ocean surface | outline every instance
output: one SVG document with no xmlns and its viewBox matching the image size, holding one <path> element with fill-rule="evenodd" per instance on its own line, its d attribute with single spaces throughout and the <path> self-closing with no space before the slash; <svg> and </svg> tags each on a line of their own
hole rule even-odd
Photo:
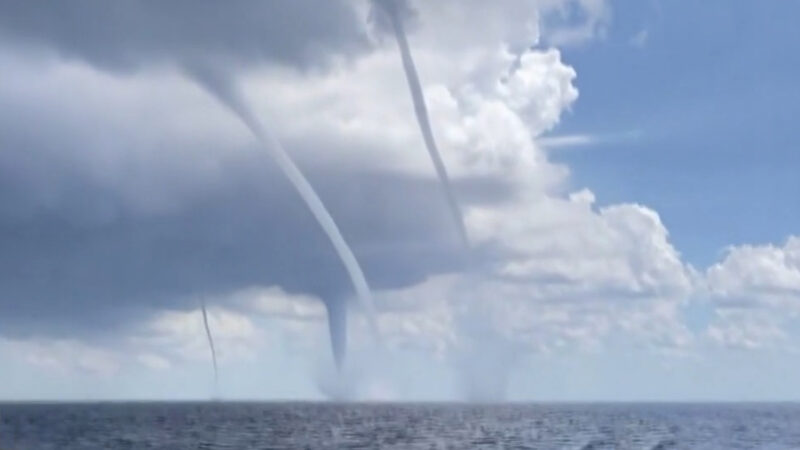
<svg viewBox="0 0 800 450">
<path fill-rule="evenodd" d="M 423 404 L 252 403 L 193 403 L 0 404 L 0 449 L 300 449 L 500 449 L 800 449 L 800 405 L 784 404 L 521 404 L 497 405 Z"/>
</svg>

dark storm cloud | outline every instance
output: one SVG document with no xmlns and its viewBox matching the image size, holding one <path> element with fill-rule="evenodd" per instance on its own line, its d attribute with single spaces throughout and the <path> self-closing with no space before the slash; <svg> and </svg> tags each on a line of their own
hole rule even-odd
<svg viewBox="0 0 800 450">
<path fill-rule="evenodd" d="M 212 143 L 168 136 L 148 117 L 106 113 L 98 103 L 86 104 L 78 93 L 34 88 L 23 94 L 0 88 L 0 335 L 34 335 L 69 336 L 114 330 L 137 321 L 156 309 L 197 307 L 197 295 L 225 294 L 251 285 L 277 285 L 289 292 L 314 294 L 324 299 L 353 297 L 352 288 L 338 258 L 306 207 L 267 155 L 257 150 L 215 148 Z M 268 61 L 307 67 L 322 61 L 329 52 L 349 53 L 364 48 L 359 19 L 347 0 L 187 0 L 143 1 L 77 0 L 65 2 L 0 1 L 0 44 L 4 47 L 47 47 L 107 70 L 121 71 L 162 63 L 185 66 L 198 58 L 231 64 L 231 70 Z M 368 280 L 375 289 L 408 286 L 432 274 L 460 268 L 463 251 L 439 196 L 437 181 L 349 166 L 332 168 L 301 160 L 300 165 L 320 194 L 364 268 Z M 491 202 L 508 193 L 491 181 L 471 180 L 455 186 L 466 203 Z M 316 142 L 312 136 L 304 144 L 335 153 L 334 142 Z M 219 166 L 217 175 L 203 173 L 203 158 Z M 288 150 L 300 156 L 315 153 L 295 142 Z M 156 126 L 155 138 L 136 138 L 148 126 Z M 13 69 L 14 58 L 3 67 Z"/>
<path fill-rule="evenodd" d="M 278 285 L 291 292 L 313 293 L 325 299 L 352 297 L 351 287 L 338 259 L 311 215 L 269 156 L 255 148 L 219 148 L 212 142 L 158 132 L 155 139 L 128 139 L 155 124 L 150 119 L 124 125 L 121 118 L 68 107 L 78 99 L 17 96 L 0 89 L 0 228 L 0 329 L 2 333 L 65 334 L 117 327 L 155 309 L 196 307 L 196 294 L 221 294 L 252 285 Z M 300 162 L 365 265 L 367 277 L 377 288 L 407 285 L 430 273 L 454 268 L 456 246 L 447 219 L 434 195 L 436 187 L 433 181 L 355 167 L 322 167 L 308 160 Z M 314 155 L 297 147 L 319 143 L 295 143 L 291 150 L 301 154 Z M 215 168 L 211 173 L 205 171 L 203 161 L 210 160 Z"/>
<path fill-rule="evenodd" d="M 108 327 L 113 323 L 95 323 L 98 318 L 106 322 L 131 318 L 117 316 L 146 308 L 177 308 L 197 306 L 193 294 L 225 293 L 248 285 L 279 285 L 291 292 L 313 293 L 323 298 L 351 296 L 351 288 L 339 261 L 314 221 L 274 168 L 260 173 L 267 181 L 262 186 L 234 185 L 178 213 L 152 217 L 139 217 L 122 214 L 102 225 L 80 226 L 74 218 L 44 213 L 25 220 L 4 221 L 0 228 L 0 326 L 7 331 L 39 331 L 60 322 L 66 326 L 82 328 L 86 326 Z M 426 274 L 454 268 L 457 257 L 456 241 L 446 234 L 450 227 L 447 216 L 429 192 L 437 187 L 429 181 L 386 176 L 346 174 L 312 178 L 325 193 L 324 197 L 365 266 L 367 276 L 376 288 L 401 286 L 421 280 Z M 103 195 L 86 187 L 88 203 Z M 357 189 L 358 201 L 351 196 Z"/>
<path fill-rule="evenodd" d="M 290 292 L 312 293 L 324 299 L 352 297 L 351 287 L 336 255 L 306 208 L 267 155 L 254 150 L 194 148 L 197 155 L 228 153 L 239 155 L 232 161 L 222 162 L 217 182 L 187 184 L 186 180 L 202 176 L 191 159 L 181 166 L 170 163 L 166 147 L 160 159 L 146 160 L 144 170 L 153 189 L 108 183 L 83 170 L 94 160 L 140 150 L 136 148 L 104 148 L 105 140 L 92 141 L 93 132 L 80 132 L 77 125 L 58 127 L 59 115 L 48 117 L 42 113 L 45 105 L 19 109 L 16 115 L 0 113 L 0 230 L 0 327 L 4 333 L 71 334 L 117 327 L 157 308 L 195 308 L 197 294 L 222 294 L 251 285 L 278 285 Z M 438 197 L 436 181 L 354 167 L 321 167 L 307 161 L 302 164 L 363 264 L 369 281 L 378 289 L 405 286 L 419 281 L 429 274 L 458 269 L 461 249 L 449 218 Z M 473 180 L 457 187 L 470 202 L 494 201 L 490 195 L 504 196 L 503 190 L 487 181 Z M 137 205 L 165 197 L 174 197 L 174 206 L 154 212 L 141 210 Z M 123 192 L 133 190 L 134 204 Z M 175 193 L 189 190 L 193 194 L 180 196 Z"/>
<path fill-rule="evenodd" d="M 246 65 L 272 60 L 293 65 L 306 66 L 324 59 L 331 53 L 351 53 L 366 47 L 362 24 L 350 0 L 140 0 L 112 1 L 106 0 L 34 1 L 0 0 L 0 40 L 6 45 L 31 45 L 52 48 L 64 56 L 85 60 L 97 66 L 115 70 L 130 70 L 146 64 L 171 63 L 183 64 L 198 59 L 211 59 L 219 64 Z"/>
<path fill-rule="evenodd" d="M 123 155 L 143 151 L 137 145 L 112 147 L 94 131 L 80 130 L 93 127 L 92 117 L 64 126 L 60 113 L 45 114 L 46 105 L 30 105 L 11 114 L 0 109 L 0 197 L 0 329 L 3 334 L 35 334 L 68 335 L 113 329 L 135 321 L 156 308 L 196 308 L 198 295 L 224 294 L 250 285 L 278 285 L 290 292 L 311 293 L 324 299 L 352 297 L 352 289 L 336 255 L 304 204 L 268 156 L 256 149 L 207 148 L 208 144 L 167 140 L 157 157 L 126 166 Z M 460 268 L 462 250 L 448 214 L 439 197 L 436 180 L 376 171 L 361 167 L 322 167 L 307 160 L 300 161 L 365 268 L 367 279 L 377 289 L 400 287 L 418 282 L 428 275 Z M 494 180 L 470 180 L 455 187 L 469 204 L 493 202 L 510 194 Z M 209 155 L 231 154 L 236 156 L 219 161 L 219 174 L 215 182 L 199 170 L 197 161 Z M 95 161 L 122 158 L 123 166 L 101 177 L 85 169 Z M 196 156 L 178 164 L 170 154 L 172 146 L 188 146 Z M 142 210 L 141 204 L 160 203 L 169 198 L 166 209 Z M 108 184 L 108 176 L 120 183 Z"/>
</svg>

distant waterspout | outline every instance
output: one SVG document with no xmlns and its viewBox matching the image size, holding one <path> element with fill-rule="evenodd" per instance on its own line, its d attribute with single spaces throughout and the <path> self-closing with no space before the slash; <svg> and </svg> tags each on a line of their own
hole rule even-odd
<svg viewBox="0 0 800 450">
<path fill-rule="evenodd" d="M 214 341 L 212 333 L 209 324 L 206 305 L 204 300 L 202 300 L 201 307 L 203 322 L 209 346 L 211 355 L 214 373 L 214 380 L 215 392 L 219 386 L 219 377 L 216 350 Z"/>
</svg>

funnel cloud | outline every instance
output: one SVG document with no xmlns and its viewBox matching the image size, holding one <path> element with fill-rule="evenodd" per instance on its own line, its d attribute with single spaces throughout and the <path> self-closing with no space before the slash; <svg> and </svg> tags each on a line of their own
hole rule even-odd
<svg viewBox="0 0 800 450">
<path fill-rule="evenodd" d="M 358 298 L 367 315 L 372 331 L 376 332 L 372 295 L 368 284 L 360 265 L 332 217 L 311 185 L 291 159 L 279 141 L 257 120 L 232 81 L 224 74 L 204 64 L 191 64 L 185 66 L 186 73 L 210 94 L 234 113 L 246 126 L 271 155 L 280 168 L 300 195 L 334 247 L 346 270 L 355 289 Z M 343 340 L 338 339 L 331 342 L 337 366 L 341 366 L 345 354 Z M 346 329 L 331 329 L 331 336 L 346 336 Z M 331 326 L 347 325 L 344 321 L 336 319 L 329 322 Z"/>
<path fill-rule="evenodd" d="M 394 0 L 375 0 L 375 4 L 386 13 L 390 21 L 400 52 L 403 66 L 413 102 L 415 113 L 425 144 L 434 166 L 438 177 L 441 183 L 448 206 L 454 222 L 458 229 L 459 236 L 465 247 L 469 248 L 469 241 L 462 212 L 451 184 L 446 167 L 441 157 L 437 144 L 433 135 L 425 99 L 405 32 L 401 16 L 400 7 Z"/>
<path fill-rule="evenodd" d="M 204 327 L 209 346 L 212 361 L 214 376 L 214 382 L 215 392 L 218 388 L 219 382 L 219 376 L 216 351 L 214 340 L 209 324 L 207 310 L 206 306 L 205 301 L 202 301 L 201 306 L 202 315 Z"/>
</svg>

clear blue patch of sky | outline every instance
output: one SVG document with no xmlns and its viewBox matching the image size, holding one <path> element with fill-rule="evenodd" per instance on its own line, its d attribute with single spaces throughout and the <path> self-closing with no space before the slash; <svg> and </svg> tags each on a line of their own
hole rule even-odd
<svg viewBox="0 0 800 450">
<path fill-rule="evenodd" d="M 746 243 L 782 243 L 789 234 L 800 234 L 800 157 L 800 87 L 800 2 L 776 0 L 758 1 L 735 0 L 671 1 L 612 0 L 613 20 L 605 38 L 586 46 L 563 49 L 563 59 L 577 70 L 581 97 L 553 135 L 576 134 L 616 135 L 637 131 L 635 138 L 601 140 L 596 144 L 553 151 L 553 159 L 570 165 L 575 185 L 591 187 L 601 205 L 635 200 L 657 210 L 670 231 L 673 242 L 688 261 L 701 269 L 717 260 L 724 246 Z M 634 46 L 632 38 L 644 29 L 648 35 L 643 47 Z"/>
</svg>

